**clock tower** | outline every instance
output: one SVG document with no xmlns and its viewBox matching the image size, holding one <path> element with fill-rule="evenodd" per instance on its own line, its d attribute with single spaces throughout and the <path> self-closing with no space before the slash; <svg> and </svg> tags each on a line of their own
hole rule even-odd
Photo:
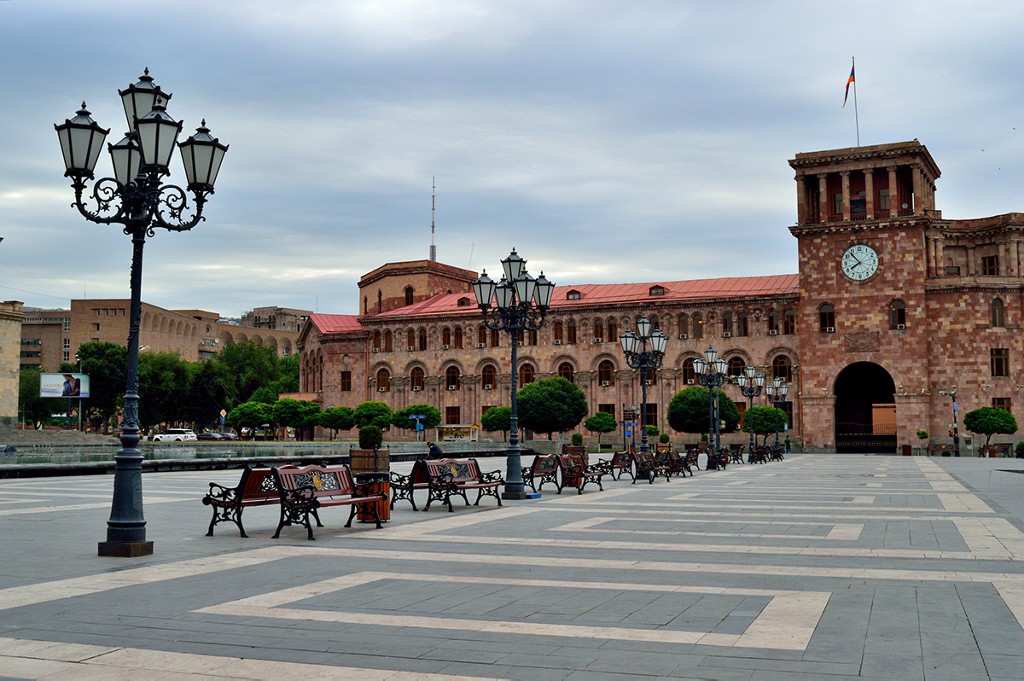
<svg viewBox="0 0 1024 681">
<path fill-rule="evenodd" d="M 798 223 L 789 229 L 798 240 L 800 279 L 797 332 L 800 351 L 797 383 L 805 446 L 851 451 L 895 451 L 897 444 L 912 443 L 915 431 L 929 423 L 930 390 L 926 354 L 930 342 L 926 290 L 929 273 L 929 229 L 942 217 L 935 209 L 935 183 L 941 173 L 925 146 L 915 141 L 798 154 L 789 162 L 796 174 Z"/>
</svg>

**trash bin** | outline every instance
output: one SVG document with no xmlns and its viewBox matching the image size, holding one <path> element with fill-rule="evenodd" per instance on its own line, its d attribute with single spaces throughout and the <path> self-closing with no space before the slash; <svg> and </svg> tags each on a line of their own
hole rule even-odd
<svg viewBox="0 0 1024 681">
<path fill-rule="evenodd" d="M 905 456 L 911 456 L 912 454 L 912 446 L 910 445 L 902 445 L 902 455 Z"/>
</svg>

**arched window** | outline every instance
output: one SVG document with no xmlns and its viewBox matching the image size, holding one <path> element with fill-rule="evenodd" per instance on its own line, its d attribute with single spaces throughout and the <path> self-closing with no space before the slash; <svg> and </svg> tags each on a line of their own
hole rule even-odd
<svg viewBox="0 0 1024 681">
<path fill-rule="evenodd" d="M 739 337 L 745 337 L 749 335 L 749 318 L 747 312 L 741 312 L 737 314 L 736 323 L 736 335 Z"/>
<path fill-rule="evenodd" d="M 391 330 L 387 330 L 384 335 L 384 348 L 383 348 L 385 352 L 393 352 L 393 334 Z"/>
<path fill-rule="evenodd" d="M 493 328 L 490 332 L 490 347 L 500 347 L 500 338 L 499 331 Z"/>
<path fill-rule="evenodd" d="M 653 315 L 648 315 L 648 319 L 650 320 L 651 326 L 652 331 L 661 329 L 659 319 L 657 315 L 651 314 Z"/>
<path fill-rule="evenodd" d="M 463 341 L 463 331 L 462 327 L 456 327 L 454 331 L 454 347 L 457 349 L 462 349 L 464 344 Z"/>
<path fill-rule="evenodd" d="M 366 315 L 368 314 L 368 297 L 364 296 L 363 303 L 363 314 Z"/>
<path fill-rule="evenodd" d="M 818 307 L 819 321 L 819 331 L 825 333 L 835 333 L 835 307 L 830 303 L 823 303 Z"/>
<path fill-rule="evenodd" d="M 380 331 L 375 331 L 373 335 L 372 348 L 377 351 L 380 351 L 382 346 L 382 336 Z"/>
<path fill-rule="evenodd" d="M 696 374 L 694 368 L 694 358 L 687 358 L 682 365 L 682 378 L 686 384 L 691 385 L 696 383 Z"/>
<path fill-rule="evenodd" d="M 497 370 L 494 365 L 489 364 L 484 366 L 481 375 L 483 387 L 487 390 L 494 389 L 497 384 Z"/>
<path fill-rule="evenodd" d="M 377 296 L 377 313 L 381 313 L 383 310 L 382 296 L 382 292 L 378 289 Z"/>
<path fill-rule="evenodd" d="M 598 367 L 598 378 L 602 386 L 609 386 L 614 384 L 614 364 L 609 360 L 603 360 Z"/>
<path fill-rule="evenodd" d="M 767 327 L 769 335 L 777 335 L 779 332 L 779 313 L 775 310 L 769 310 L 767 318 Z"/>
<path fill-rule="evenodd" d="M 528 363 L 524 363 L 519 367 L 518 374 L 518 386 L 520 389 L 526 385 L 534 381 L 535 371 L 533 366 Z"/>
<path fill-rule="evenodd" d="M 458 368 L 454 366 L 449 366 L 445 371 L 445 385 L 448 390 L 458 390 L 460 387 L 460 373 Z"/>
<path fill-rule="evenodd" d="M 773 378 L 782 378 L 788 383 L 792 383 L 792 363 L 789 357 L 784 355 L 777 355 L 772 362 L 772 370 Z"/>
<path fill-rule="evenodd" d="M 991 327 L 1005 327 L 1005 311 L 1003 301 L 999 298 L 994 298 L 991 303 Z"/>
<path fill-rule="evenodd" d="M 796 314 L 794 308 L 786 308 L 783 312 L 783 325 L 782 334 L 791 335 L 796 333 L 795 327 L 796 323 Z"/>
<path fill-rule="evenodd" d="M 487 334 L 488 330 L 485 325 L 478 326 L 477 341 L 479 347 L 485 347 L 487 344 Z"/>
<path fill-rule="evenodd" d="M 442 328 L 442 344 L 445 348 L 449 348 L 452 343 L 452 335 L 451 330 L 447 327 Z"/>
<path fill-rule="evenodd" d="M 376 385 L 379 392 L 386 392 L 390 390 L 390 374 L 387 370 L 382 368 L 376 372 Z"/>
<path fill-rule="evenodd" d="M 577 344 L 577 328 L 574 320 L 568 320 L 566 327 L 566 342 L 569 344 Z"/>
<path fill-rule="evenodd" d="M 728 360 L 727 374 L 730 376 L 738 376 L 742 374 L 746 366 L 745 362 L 740 356 L 734 356 Z"/>
<path fill-rule="evenodd" d="M 731 312 L 726 311 L 722 315 L 722 327 L 723 337 L 731 337 L 733 330 L 733 317 Z"/>
<path fill-rule="evenodd" d="M 602 320 L 598 319 L 594 321 L 593 327 L 594 329 L 594 336 L 595 340 L 604 340 L 604 325 Z"/>
<path fill-rule="evenodd" d="M 897 330 L 901 330 L 906 328 L 906 304 L 901 300 L 897 299 L 890 302 L 888 307 L 889 317 L 889 323 L 890 329 Z"/>
<path fill-rule="evenodd" d="M 561 344 L 563 341 L 563 325 L 561 321 L 558 321 L 553 324 L 553 339 L 555 344 Z"/>
<path fill-rule="evenodd" d="M 418 348 L 421 352 L 427 350 L 427 332 L 424 326 L 419 328 L 418 335 Z"/>
<path fill-rule="evenodd" d="M 701 314 L 696 313 L 692 315 L 692 330 L 691 339 L 703 339 L 703 319 Z"/>
<path fill-rule="evenodd" d="M 415 332 L 411 327 L 407 332 L 407 347 L 408 351 L 414 350 L 416 346 L 416 337 Z"/>
<path fill-rule="evenodd" d="M 536 346 L 538 343 L 538 331 L 535 329 L 528 329 L 525 340 L 529 345 Z"/>
<path fill-rule="evenodd" d="M 570 362 L 563 362 L 558 367 L 558 376 L 564 378 L 570 382 L 574 382 L 574 368 Z"/>
<path fill-rule="evenodd" d="M 681 339 L 688 337 L 689 331 L 689 318 L 687 314 L 680 314 L 677 321 L 678 325 L 679 334 Z"/>
<path fill-rule="evenodd" d="M 414 290 L 412 286 L 408 286 L 404 289 L 405 303 L 406 306 L 413 304 L 414 300 Z"/>
<path fill-rule="evenodd" d="M 417 392 L 423 390 L 425 386 L 425 373 L 423 369 L 419 367 L 416 367 L 412 369 L 410 376 L 410 386 L 412 390 Z"/>
<path fill-rule="evenodd" d="M 610 341 L 614 342 L 618 342 L 617 323 L 615 319 L 609 319 L 607 323 L 607 336 Z"/>
</svg>

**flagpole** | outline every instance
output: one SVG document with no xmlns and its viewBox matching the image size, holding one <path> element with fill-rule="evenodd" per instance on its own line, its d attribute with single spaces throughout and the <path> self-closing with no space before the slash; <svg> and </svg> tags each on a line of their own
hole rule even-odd
<svg viewBox="0 0 1024 681">
<path fill-rule="evenodd" d="M 859 125 L 859 115 L 857 99 L 857 86 L 856 79 L 855 77 L 852 84 L 854 92 L 855 114 L 856 138 L 858 147 L 860 146 Z M 851 57 L 851 73 L 855 73 L 855 61 L 853 57 Z"/>
</svg>

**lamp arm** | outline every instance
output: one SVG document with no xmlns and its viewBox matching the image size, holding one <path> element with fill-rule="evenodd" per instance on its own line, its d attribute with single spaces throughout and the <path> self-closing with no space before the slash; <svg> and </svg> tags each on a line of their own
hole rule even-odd
<svg viewBox="0 0 1024 681">
<path fill-rule="evenodd" d="M 94 184 L 88 199 L 84 198 L 86 193 L 87 183 L 81 178 L 75 178 L 72 184 L 75 194 L 75 200 L 73 205 L 83 217 L 94 223 L 103 224 L 123 223 L 128 215 L 129 209 L 128 202 L 124 200 L 125 187 L 112 177 L 98 179 Z M 90 203 L 95 204 L 95 208 L 90 207 Z"/>
<path fill-rule="evenodd" d="M 153 224 L 171 231 L 188 231 L 206 219 L 202 214 L 207 192 L 194 189 L 195 208 L 190 217 L 182 217 L 188 214 L 189 208 L 188 198 L 185 190 L 175 185 L 163 185 L 156 190 L 153 203 Z"/>
</svg>

